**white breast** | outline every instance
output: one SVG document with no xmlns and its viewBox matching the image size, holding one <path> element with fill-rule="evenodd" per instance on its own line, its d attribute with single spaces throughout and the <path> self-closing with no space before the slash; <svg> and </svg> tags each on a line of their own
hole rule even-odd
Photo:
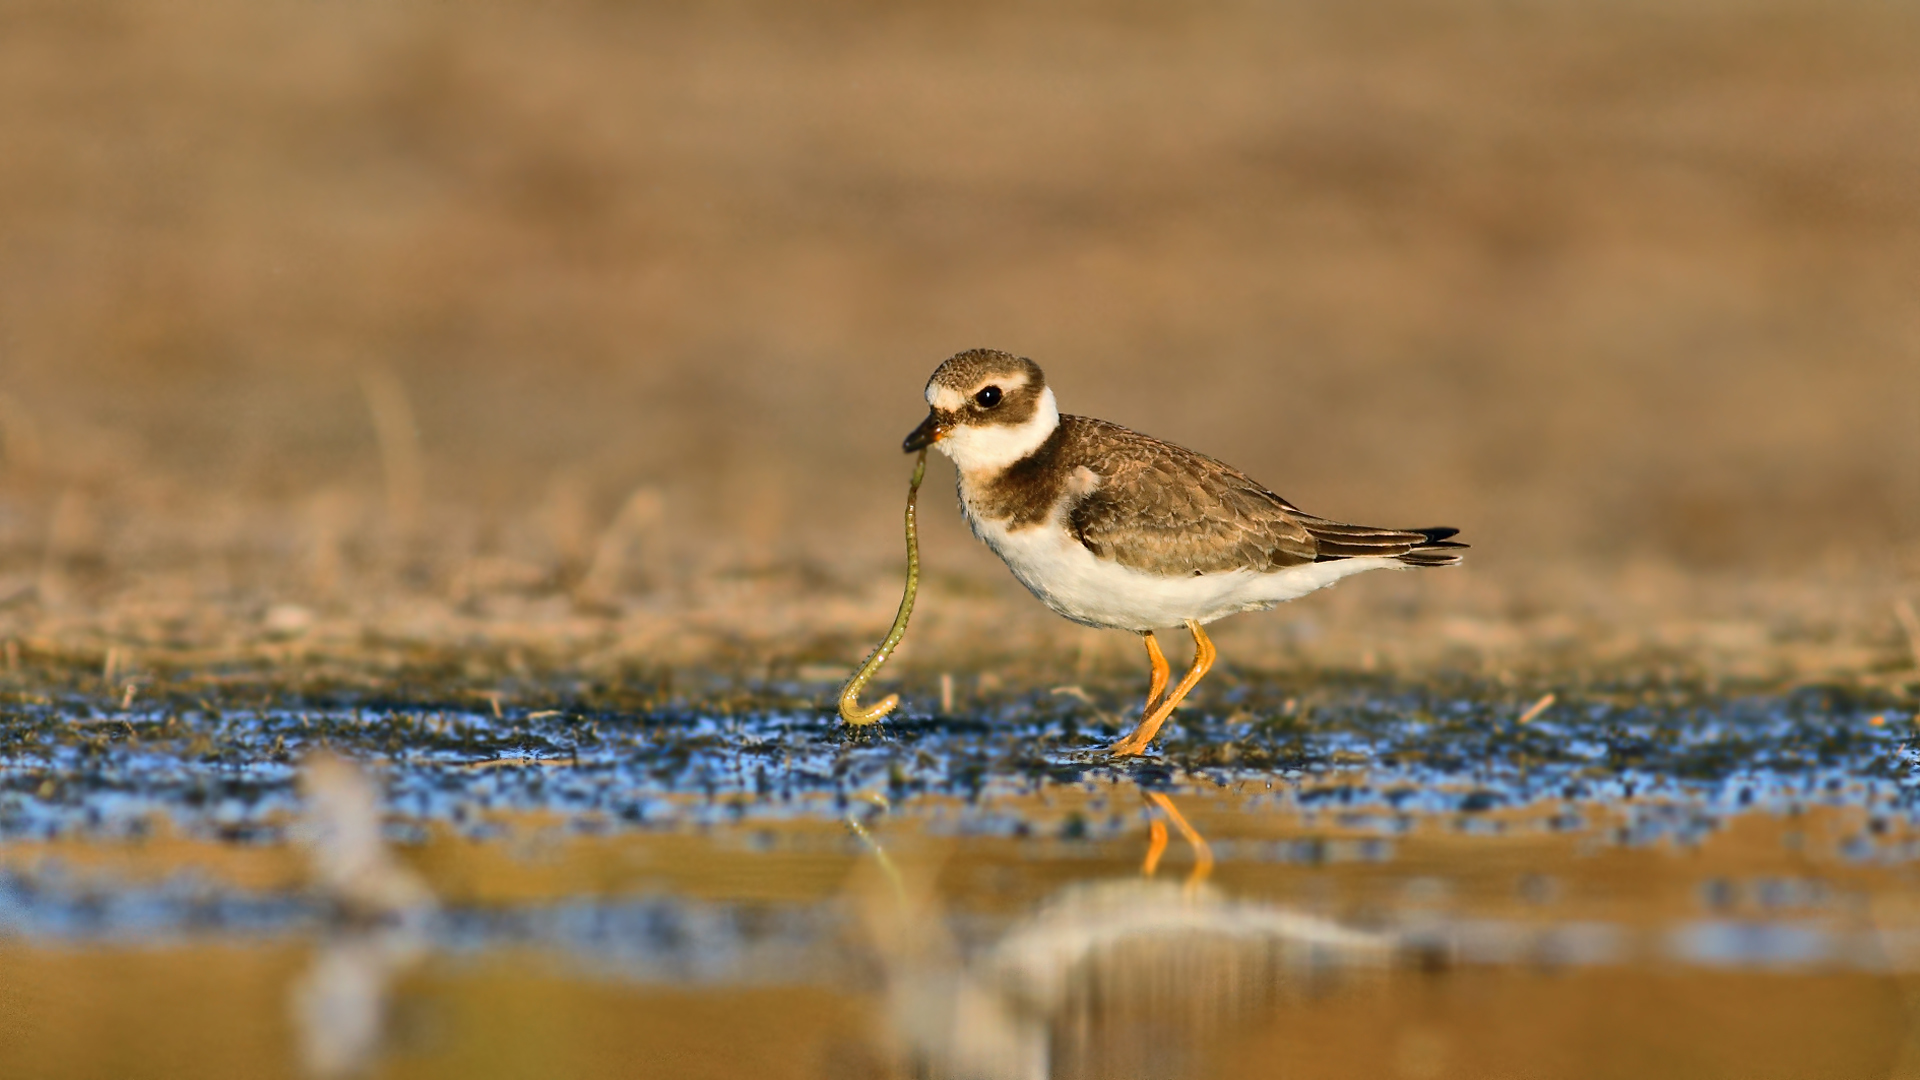
<svg viewBox="0 0 1920 1080">
<path fill-rule="evenodd" d="M 1403 566 L 1392 558 L 1368 557 L 1307 564 L 1271 572 L 1245 570 L 1192 576 L 1166 576 L 1139 571 L 1096 556 L 1070 534 L 1057 512 L 1052 521 L 1013 531 L 1001 523 L 981 518 L 973 510 L 962 475 L 961 502 L 972 531 L 1005 561 L 1018 580 L 1054 611 L 1076 622 L 1095 627 L 1142 631 L 1180 626 L 1187 618 L 1207 623 L 1237 612 L 1266 609 L 1365 570 Z"/>
</svg>

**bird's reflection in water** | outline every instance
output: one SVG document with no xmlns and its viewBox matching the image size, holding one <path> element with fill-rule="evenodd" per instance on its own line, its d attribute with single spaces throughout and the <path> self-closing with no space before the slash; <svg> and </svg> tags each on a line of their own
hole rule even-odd
<svg viewBox="0 0 1920 1080">
<path fill-rule="evenodd" d="M 1362 972 L 1385 972 L 1394 947 L 1391 938 L 1269 903 L 1234 900 L 1206 884 L 1214 862 L 1207 843 L 1164 793 L 1145 792 L 1154 814 L 1140 877 L 1067 887 L 989 944 L 964 950 L 947 934 L 941 911 L 924 888 L 894 870 L 886 852 L 862 829 L 892 885 L 872 891 L 868 918 L 883 958 L 892 1023 L 890 1055 L 911 1074 L 957 1080 L 1180 1075 L 1192 1070 L 1209 1040 L 1292 1000 L 1332 991 Z M 1170 822 L 1194 850 L 1193 868 L 1180 885 L 1156 880 Z"/>
<path fill-rule="evenodd" d="M 384 1040 L 391 983 L 425 953 L 429 926 L 437 906 L 422 881 L 398 862 L 382 841 L 379 803 L 370 781 L 350 763 L 323 755 L 307 762 L 301 780 L 303 807 L 297 834 L 308 851 L 313 884 L 327 905 L 327 929 L 311 967 L 294 985 L 291 1002 L 303 1070 L 321 1080 L 363 1073 L 376 1062 Z"/>
</svg>

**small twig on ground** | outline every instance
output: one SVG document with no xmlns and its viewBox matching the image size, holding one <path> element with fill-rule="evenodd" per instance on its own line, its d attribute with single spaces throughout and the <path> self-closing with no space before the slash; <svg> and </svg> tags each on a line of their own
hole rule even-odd
<svg viewBox="0 0 1920 1080">
<path fill-rule="evenodd" d="M 562 758 L 508 757 L 478 760 L 458 763 L 458 767 L 470 770 L 482 770 L 509 767 L 577 767 L 579 763 L 577 749 L 570 757 Z"/>
<path fill-rule="evenodd" d="M 628 566 L 630 551 L 635 542 L 657 526 L 663 516 L 663 501 L 660 493 L 651 487 L 641 487 L 633 492 L 613 520 L 600 534 L 588 567 L 575 589 L 575 596 L 583 601 L 610 604 L 619 596 Z"/>
<path fill-rule="evenodd" d="M 1100 707 L 1091 695 L 1078 684 L 1053 687 L 1050 691 L 1050 695 L 1071 697 L 1081 702 L 1089 707 L 1097 719 L 1106 724 L 1118 724 L 1118 719 Z"/>
<path fill-rule="evenodd" d="M 424 494 L 423 456 L 414 413 L 404 385 L 391 371 L 383 367 L 375 367 L 362 374 L 362 388 L 374 425 L 383 464 L 390 524 L 403 538 L 411 534 Z"/>
<path fill-rule="evenodd" d="M 1517 718 L 1516 723 L 1522 725 L 1526 724 L 1535 719 L 1556 702 L 1556 693 L 1549 692 L 1536 701 Z"/>
<path fill-rule="evenodd" d="M 1916 668 L 1920 668 L 1920 617 L 1909 599 L 1901 598 L 1894 603 L 1895 614 L 1906 635 L 1910 651 Z"/>
</svg>

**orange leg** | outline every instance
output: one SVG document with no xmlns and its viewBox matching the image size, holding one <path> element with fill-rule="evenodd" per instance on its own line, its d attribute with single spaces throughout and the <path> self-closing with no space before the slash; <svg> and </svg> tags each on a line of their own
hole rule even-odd
<svg viewBox="0 0 1920 1080">
<path fill-rule="evenodd" d="M 1169 680 L 1170 667 L 1153 631 L 1148 631 L 1143 636 L 1152 667 L 1149 692 L 1142 713 L 1143 718 L 1150 714 Z"/>
<path fill-rule="evenodd" d="M 1194 827 L 1182 816 L 1167 795 L 1157 792 L 1145 792 L 1146 797 L 1164 813 L 1194 850 L 1195 864 L 1185 884 L 1188 889 L 1196 888 L 1209 877 L 1214 865 L 1214 858 L 1210 846 Z M 1157 819 L 1150 823 L 1150 844 L 1148 856 L 1143 868 L 1143 875 L 1153 876 L 1166 843 L 1165 826 Z"/>
<path fill-rule="evenodd" d="M 1186 624 L 1195 641 L 1196 655 L 1193 666 L 1176 687 L 1156 706 L 1152 707 L 1133 731 L 1109 747 L 1109 752 L 1117 756 L 1138 755 L 1144 751 L 1173 710 L 1211 668 L 1217 655 L 1214 647 L 1198 622 L 1187 619 Z M 1150 644 L 1150 649 L 1157 652 L 1157 644 Z"/>
</svg>

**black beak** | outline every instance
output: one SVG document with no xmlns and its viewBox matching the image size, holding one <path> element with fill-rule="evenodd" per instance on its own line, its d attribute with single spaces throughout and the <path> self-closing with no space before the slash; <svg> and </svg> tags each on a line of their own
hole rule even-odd
<svg viewBox="0 0 1920 1080">
<path fill-rule="evenodd" d="M 930 411 L 926 419 L 907 436 L 903 444 L 904 452 L 911 453 L 922 450 L 946 437 L 949 429 L 940 422 L 936 414 Z"/>
</svg>

